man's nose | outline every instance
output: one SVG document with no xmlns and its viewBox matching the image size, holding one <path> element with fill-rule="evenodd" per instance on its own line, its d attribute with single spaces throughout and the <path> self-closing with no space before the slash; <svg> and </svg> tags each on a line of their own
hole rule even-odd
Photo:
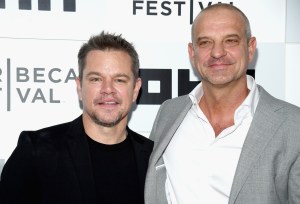
<svg viewBox="0 0 300 204">
<path fill-rule="evenodd" d="M 214 43 L 211 49 L 211 55 L 212 57 L 217 59 L 222 57 L 226 55 L 227 53 L 227 52 L 223 44 L 224 43 L 219 42 L 221 43 Z"/>
<path fill-rule="evenodd" d="M 103 80 L 101 88 L 101 92 L 104 93 L 109 94 L 114 92 L 115 90 L 114 84 L 112 79 L 105 79 L 107 80 Z"/>
</svg>

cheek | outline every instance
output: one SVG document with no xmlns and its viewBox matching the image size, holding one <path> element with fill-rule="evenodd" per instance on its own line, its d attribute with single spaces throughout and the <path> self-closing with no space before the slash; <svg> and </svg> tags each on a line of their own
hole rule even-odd
<svg viewBox="0 0 300 204">
<path fill-rule="evenodd" d="M 123 100 L 123 102 L 128 103 L 132 103 L 134 95 L 134 91 L 131 89 L 121 89 L 123 90 L 119 90 L 119 92 L 121 96 L 121 97 Z"/>
<path fill-rule="evenodd" d="M 236 60 L 240 62 L 241 65 L 247 66 L 249 59 L 249 53 L 244 51 L 243 53 L 241 50 L 241 52 L 237 54 Z"/>
<path fill-rule="evenodd" d="M 210 59 L 211 59 L 211 55 L 207 53 L 206 54 L 202 53 L 198 53 L 195 57 L 195 60 L 194 61 L 196 65 L 201 66 L 205 66 Z"/>
<path fill-rule="evenodd" d="M 82 89 L 82 96 L 83 100 L 88 101 L 92 101 L 94 99 L 97 92 L 97 90 L 96 90 L 91 87 L 87 87 L 84 89 Z"/>
</svg>

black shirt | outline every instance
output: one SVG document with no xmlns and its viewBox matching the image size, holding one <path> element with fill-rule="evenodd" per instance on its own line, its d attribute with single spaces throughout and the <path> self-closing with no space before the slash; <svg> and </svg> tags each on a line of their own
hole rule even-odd
<svg viewBox="0 0 300 204">
<path fill-rule="evenodd" d="M 97 201 L 102 204 L 142 204 L 143 202 L 139 195 L 139 186 L 136 163 L 132 145 L 130 140 L 128 137 L 122 142 L 117 144 L 111 145 L 107 145 L 99 143 L 93 140 L 89 137 L 88 141 L 93 169 L 96 187 Z"/>
</svg>

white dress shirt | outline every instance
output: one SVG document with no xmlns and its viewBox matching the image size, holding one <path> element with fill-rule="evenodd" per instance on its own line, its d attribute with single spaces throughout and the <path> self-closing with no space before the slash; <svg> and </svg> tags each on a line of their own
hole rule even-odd
<svg viewBox="0 0 300 204">
<path fill-rule="evenodd" d="M 234 125 L 225 129 L 216 138 L 213 128 L 204 114 L 198 105 L 203 93 L 201 82 L 189 95 L 193 105 L 182 122 L 172 139 L 163 156 L 167 172 L 166 187 L 166 195 L 170 204 L 227 204 L 235 172 L 243 144 L 250 126 L 259 98 L 259 92 L 256 84 L 254 80 L 251 76 L 247 76 L 247 85 L 250 92 L 242 104 L 236 109 L 234 117 Z"/>
</svg>

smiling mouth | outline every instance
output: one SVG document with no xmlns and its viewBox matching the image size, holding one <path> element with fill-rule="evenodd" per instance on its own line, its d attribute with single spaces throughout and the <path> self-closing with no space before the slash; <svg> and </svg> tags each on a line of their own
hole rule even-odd
<svg viewBox="0 0 300 204">
<path fill-rule="evenodd" d="M 116 107 L 119 103 L 118 103 L 114 101 L 111 101 L 107 102 L 100 102 L 97 104 L 101 107 L 106 108 L 112 108 Z"/>
<path fill-rule="evenodd" d="M 224 69 L 229 66 L 229 64 L 225 64 L 223 63 L 221 64 L 213 64 L 209 65 L 210 68 L 215 69 Z"/>
<path fill-rule="evenodd" d="M 95 105 L 105 108 L 113 108 L 120 104 L 121 102 L 121 100 L 116 97 L 102 97 L 95 99 L 94 102 Z"/>
<path fill-rule="evenodd" d="M 114 102 L 103 102 L 99 104 L 110 105 L 116 105 L 118 103 Z"/>
<path fill-rule="evenodd" d="M 118 102 L 113 101 L 109 101 L 107 102 L 98 102 L 97 105 L 100 109 L 105 110 L 115 110 L 119 104 Z"/>
<path fill-rule="evenodd" d="M 215 68 L 223 68 L 231 65 L 235 62 L 232 60 L 224 58 L 219 58 L 221 59 L 209 59 L 207 63 L 208 67 Z"/>
</svg>

